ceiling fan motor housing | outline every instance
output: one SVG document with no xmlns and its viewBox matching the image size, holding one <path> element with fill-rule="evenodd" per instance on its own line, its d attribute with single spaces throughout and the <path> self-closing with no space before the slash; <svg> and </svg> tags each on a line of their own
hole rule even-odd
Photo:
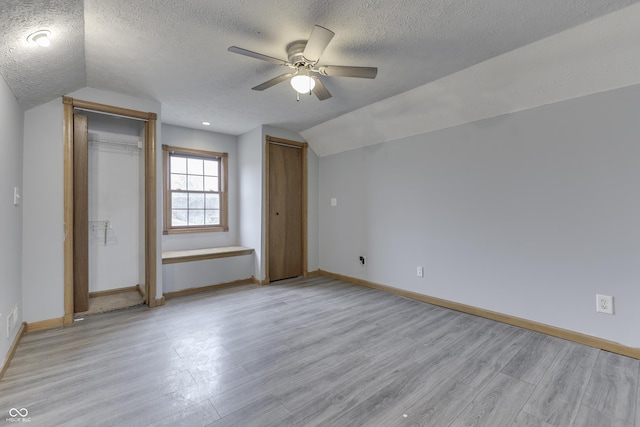
<svg viewBox="0 0 640 427">
<path fill-rule="evenodd" d="M 296 66 L 296 69 L 300 65 L 307 65 L 311 63 L 304 57 L 303 53 L 306 46 L 307 42 L 306 40 L 299 40 L 288 44 L 287 49 L 288 59 L 290 63 Z"/>
</svg>

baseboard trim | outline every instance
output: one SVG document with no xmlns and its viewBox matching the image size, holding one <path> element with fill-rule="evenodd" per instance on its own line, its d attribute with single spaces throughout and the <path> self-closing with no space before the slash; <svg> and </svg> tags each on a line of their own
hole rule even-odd
<svg viewBox="0 0 640 427">
<path fill-rule="evenodd" d="M 192 294 L 215 290 L 228 287 L 247 284 L 257 284 L 254 278 L 249 278 L 247 279 L 243 279 L 230 282 L 217 284 L 194 288 L 190 288 L 173 292 L 168 292 L 164 293 L 164 298 L 169 299 Z"/>
<path fill-rule="evenodd" d="M 41 321 L 33 322 L 26 322 L 26 333 L 29 333 L 42 330 L 52 329 L 58 327 L 62 327 L 65 323 L 64 324 L 65 317 L 56 318 Z"/>
<path fill-rule="evenodd" d="M 372 288 L 443 307 L 497 321 L 574 342 L 640 360 L 640 349 L 573 331 L 560 328 L 500 313 L 442 299 L 364 280 L 343 275 L 320 270 L 320 275 Z"/>
<path fill-rule="evenodd" d="M 126 287 L 94 292 L 90 292 L 89 295 L 90 298 L 114 295 L 122 293 L 132 292 L 136 291 L 141 293 L 139 284 L 134 286 Z"/>
<path fill-rule="evenodd" d="M 315 270 L 306 273 L 305 277 L 315 277 L 320 276 L 321 271 L 319 270 Z"/>
<path fill-rule="evenodd" d="M 256 278 L 252 276 L 250 280 L 251 280 L 251 284 L 252 283 L 259 286 L 264 286 L 268 284 L 269 283 L 265 280 L 261 280 Z"/>
<path fill-rule="evenodd" d="M 27 326 L 26 322 L 23 322 L 11 345 L 7 354 L 4 360 L 0 370 L 0 381 L 1 381 L 12 360 L 17 349 L 25 332 L 26 332 Z"/>
</svg>

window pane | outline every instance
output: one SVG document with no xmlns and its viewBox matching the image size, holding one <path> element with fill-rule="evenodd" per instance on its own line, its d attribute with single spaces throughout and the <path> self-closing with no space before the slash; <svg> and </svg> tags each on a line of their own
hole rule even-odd
<svg viewBox="0 0 640 427">
<path fill-rule="evenodd" d="M 219 174 L 219 162 L 216 160 L 204 160 L 204 175 L 214 176 L 218 176 Z"/>
<path fill-rule="evenodd" d="M 205 205 L 204 204 L 204 194 L 200 193 L 190 193 L 189 196 L 189 209 L 204 209 Z"/>
<path fill-rule="evenodd" d="M 187 190 L 186 183 L 187 176 L 183 174 L 176 174 L 172 173 L 171 176 L 171 189 L 174 190 Z"/>
<path fill-rule="evenodd" d="M 185 174 L 187 171 L 187 159 L 182 157 L 175 157 L 171 156 L 170 161 L 171 174 L 172 173 L 180 173 Z"/>
<path fill-rule="evenodd" d="M 189 158 L 188 161 L 188 174 L 199 175 L 203 175 L 203 160 L 201 159 L 197 159 Z"/>
<path fill-rule="evenodd" d="M 187 149 L 182 150 L 172 146 L 167 159 L 169 163 L 167 171 L 169 176 L 165 176 L 165 197 L 169 198 L 166 214 L 168 218 L 167 227 L 187 228 L 212 227 L 227 225 L 220 222 L 227 217 L 226 206 L 222 204 L 226 199 L 226 194 L 221 192 L 222 188 L 223 168 L 226 163 L 226 155 L 210 152 L 198 152 Z"/>
<path fill-rule="evenodd" d="M 172 210 L 172 226 L 184 226 L 188 225 L 187 221 L 188 215 L 188 211 L 186 210 L 179 210 L 176 209 Z"/>
<path fill-rule="evenodd" d="M 206 194 L 206 203 L 205 208 L 208 209 L 219 209 L 220 207 L 220 198 L 219 194 Z"/>
<path fill-rule="evenodd" d="M 188 176 L 188 190 L 191 191 L 202 191 L 203 189 L 203 176 L 189 175 Z"/>
<path fill-rule="evenodd" d="M 189 225 L 204 225 L 204 210 L 189 210 Z"/>
<path fill-rule="evenodd" d="M 220 221 L 220 211 L 218 210 L 206 210 L 205 213 L 205 221 L 206 225 L 219 225 Z"/>
<path fill-rule="evenodd" d="M 172 209 L 187 209 L 188 205 L 187 206 L 187 201 L 188 197 L 187 193 L 172 193 L 172 200 L 171 205 Z"/>
<path fill-rule="evenodd" d="M 217 177 L 204 176 L 204 191 L 219 191 L 219 186 L 218 188 L 219 181 Z"/>
</svg>

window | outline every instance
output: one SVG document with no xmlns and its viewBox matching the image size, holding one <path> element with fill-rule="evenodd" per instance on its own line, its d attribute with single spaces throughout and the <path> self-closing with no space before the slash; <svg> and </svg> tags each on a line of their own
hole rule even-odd
<svg viewBox="0 0 640 427">
<path fill-rule="evenodd" d="M 164 234 L 216 231 L 228 231 L 227 216 L 227 153 L 211 152 L 163 145 L 164 167 Z"/>
</svg>

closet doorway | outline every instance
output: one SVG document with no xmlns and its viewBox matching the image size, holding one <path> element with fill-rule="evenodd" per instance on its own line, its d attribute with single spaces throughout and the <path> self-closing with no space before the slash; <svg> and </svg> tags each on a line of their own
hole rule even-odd
<svg viewBox="0 0 640 427">
<path fill-rule="evenodd" d="M 65 192 L 65 248 L 64 252 L 65 274 L 64 286 L 65 324 L 73 322 L 74 313 L 87 312 L 89 294 L 100 295 L 116 294 L 139 289 L 149 307 L 153 307 L 161 303 L 156 297 L 156 270 L 157 262 L 156 239 L 156 143 L 155 139 L 156 113 L 141 112 L 64 97 Z"/>
<path fill-rule="evenodd" d="M 266 283 L 283 279 L 307 275 L 307 144 L 273 137 L 267 136 L 265 154 L 266 174 L 266 216 L 265 220 L 266 232 Z"/>
<path fill-rule="evenodd" d="M 80 110 L 74 110 L 74 260 L 76 272 L 74 276 L 74 311 L 76 315 L 93 314 L 136 306 L 144 302 L 144 166 L 142 153 L 144 137 L 144 123 L 140 120 Z"/>
</svg>

